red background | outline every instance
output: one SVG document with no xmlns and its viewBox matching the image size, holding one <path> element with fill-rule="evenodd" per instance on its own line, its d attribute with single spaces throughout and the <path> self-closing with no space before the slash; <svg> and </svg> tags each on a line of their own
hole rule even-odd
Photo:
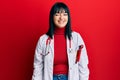
<svg viewBox="0 0 120 80">
<path fill-rule="evenodd" d="M 72 25 L 72 29 L 79 32 L 82 36 L 85 42 L 87 49 L 89 58 L 90 78 L 89 80 L 120 80 L 120 48 L 119 50 L 120 40 L 120 1 L 114 0 L 61 0 L 46 0 L 42 1 L 38 0 L 2 0 L 4 1 L 0 1 L 0 80 L 30 80 L 32 75 L 33 69 L 33 60 L 34 52 L 36 45 L 39 36 L 46 32 L 48 29 L 49 12 L 52 5 L 57 1 L 62 1 L 66 3 L 69 7 L 71 12 Z"/>
</svg>

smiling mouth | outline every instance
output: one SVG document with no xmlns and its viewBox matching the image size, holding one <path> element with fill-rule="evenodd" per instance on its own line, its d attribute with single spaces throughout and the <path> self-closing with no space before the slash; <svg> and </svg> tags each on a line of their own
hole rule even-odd
<svg viewBox="0 0 120 80">
<path fill-rule="evenodd" d="M 58 23 L 64 23 L 64 21 L 58 21 Z"/>
</svg>

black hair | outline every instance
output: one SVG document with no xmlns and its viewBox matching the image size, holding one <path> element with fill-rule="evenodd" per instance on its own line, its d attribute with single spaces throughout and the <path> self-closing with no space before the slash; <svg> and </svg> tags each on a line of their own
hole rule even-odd
<svg viewBox="0 0 120 80">
<path fill-rule="evenodd" d="M 61 9 L 61 8 L 65 10 L 65 13 L 69 14 L 68 15 L 68 21 L 65 28 L 65 39 L 67 36 L 70 41 L 71 39 L 71 35 L 72 37 L 71 32 L 72 32 L 71 27 L 71 22 L 69 8 L 68 9 L 67 5 L 65 5 L 65 4 L 61 2 L 56 2 L 58 3 L 55 3 L 51 9 L 49 16 L 49 29 L 47 33 L 46 34 L 51 38 L 53 38 L 54 33 L 55 25 L 53 21 L 53 17 L 55 13 L 59 12 Z"/>
</svg>

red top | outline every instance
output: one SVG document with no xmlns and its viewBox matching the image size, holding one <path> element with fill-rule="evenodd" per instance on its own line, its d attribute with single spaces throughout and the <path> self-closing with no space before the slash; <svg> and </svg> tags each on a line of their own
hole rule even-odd
<svg viewBox="0 0 120 80">
<path fill-rule="evenodd" d="M 53 74 L 68 74 L 68 62 L 67 51 L 66 40 L 64 34 L 65 28 L 55 28 L 54 37 L 54 61 Z"/>
</svg>

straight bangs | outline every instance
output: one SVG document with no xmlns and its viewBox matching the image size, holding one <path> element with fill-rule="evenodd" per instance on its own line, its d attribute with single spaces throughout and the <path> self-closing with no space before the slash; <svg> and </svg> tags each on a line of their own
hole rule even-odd
<svg viewBox="0 0 120 80">
<path fill-rule="evenodd" d="M 65 11 L 65 13 L 69 13 L 69 11 L 66 6 L 61 4 L 62 5 L 59 5 L 55 6 L 53 10 L 53 14 Z"/>
</svg>

